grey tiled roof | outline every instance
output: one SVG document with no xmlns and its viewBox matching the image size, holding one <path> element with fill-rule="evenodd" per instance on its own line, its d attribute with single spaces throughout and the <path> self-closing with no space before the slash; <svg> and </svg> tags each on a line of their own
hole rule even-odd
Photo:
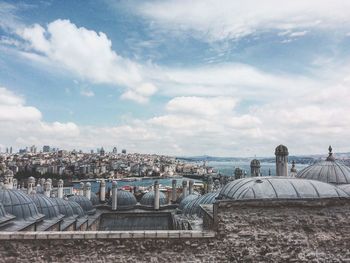
<svg viewBox="0 0 350 263">
<path fill-rule="evenodd" d="M 236 180 L 225 185 L 220 192 L 218 199 L 229 199 L 233 200 L 248 199 L 285 199 L 328 198 L 350 197 L 345 192 L 333 185 L 318 181 L 286 177 L 279 177 L 253 177 Z"/>
</svg>

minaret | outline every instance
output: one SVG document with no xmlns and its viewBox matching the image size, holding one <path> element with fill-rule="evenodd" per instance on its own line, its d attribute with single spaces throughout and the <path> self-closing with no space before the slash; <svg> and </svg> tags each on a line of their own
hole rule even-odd
<svg viewBox="0 0 350 263">
<path fill-rule="evenodd" d="M 183 198 L 181 199 L 185 199 L 187 195 L 187 181 L 185 180 L 183 180 L 182 183 L 183 188 L 182 193 Z"/>
<path fill-rule="evenodd" d="M 288 149 L 287 147 L 283 145 L 278 145 L 275 150 L 276 162 L 276 176 L 288 176 L 288 156 L 289 154 Z"/>
<path fill-rule="evenodd" d="M 176 186 L 177 182 L 176 179 L 173 179 L 172 182 L 172 202 L 175 203 L 176 203 L 177 195 L 177 191 Z"/>
<path fill-rule="evenodd" d="M 191 180 L 189 182 L 189 195 L 193 194 L 193 188 L 194 182 L 195 181 Z"/>
<path fill-rule="evenodd" d="M 114 181 L 112 183 L 112 210 L 115 211 L 117 210 L 117 183 L 118 182 Z"/>
<path fill-rule="evenodd" d="M 86 185 L 85 197 L 89 199 L 90 201 L 91 197 L 91 183 L 89 182 L 87 182 Z"/>
<path fill-rule="evenodd" d="M 58 194 L 58 198 L 64 199 L 63 198 L 63 189 L 64 183 L 62 179 L 59 179 L 58 184 L 58 191 L 57 189 Z"/>
<path fill-rule="evenodd" d="M 261 175 L 260 168 L 261 168 L 260 161 L 256 159 L 255 159 L 251 161 L 250 165 L 251 171 L 251 175 L 252 177 L 256 177 Z"/>
<path fill-rule="evenodd" d="M 155 181 L 154 184 L 154 208 L 155 210 L 159 210 L 160 202 L 160 198 L 159 185 L 158 181 Z"/>
<path fill-rule="evenodd" d="M 84 190 L 85 186 L 83 182 L 80 182 L 79 195 L 84 196 Z"/>
<path fill-rule="evenodd" d="M 34 189 L 35 182 L 35 178 L 33 177 L 29 177 L 28 180 L 27 194 L 31 194 L 31 193 Z"/>
<path fill-rule="evenodd" d="M 105 202 L 106 190 L 106 183 L 104 179 L 101 179 L 100 186 L 100 200 L 101 202 Z"/>
</svg>

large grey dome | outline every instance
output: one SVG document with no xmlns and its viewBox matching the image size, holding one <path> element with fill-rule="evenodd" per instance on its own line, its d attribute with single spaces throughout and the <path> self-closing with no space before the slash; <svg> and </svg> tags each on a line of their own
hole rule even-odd
<svg viewBox="0 0 350 263">
<path fill-rule="evenodd" d="M 332 149 L 330 146 L 329 151 L 330 149 L 329 155 L 326 160 L 314 164 L 305 168 L 298 173 L 297 173 L 296 177 L 299 178 L 312 179 L 328 183 L 335 184 L 350 184 L 350 168 L 344 165 L 343 163 L 336 160 L 335 159 L 332 153 Z"/>
<path fill-rule="evenodd" d="M 131 209 L 136 205 L 137 201 L 135 197 L 131 192 L 122 190 L 117 190 L 117 209 Z M 108 205 L 112 205 L 112 198 L 110 198 L 108 202 Z"/>
<path fill-rule="evenodd" d="M 7 212 L 4 207 L 2 203 L 0 203 L 0 225 L 1 225 L 15 218 L 16 217 L 8 213 Z"/>
<path fill-rule="evenodd" d="M 250 199 L 304 199 L 309 198 L 313 199 L 320 198 L 330 198 L 349 197 L 345 192 L 332 185 L 318 181 L 286 177 L 279 177 L 259 177 L 245 178 L 233 181 L 223 187 L 223 188 L 220 192 L 218 199 L 229 199 L 233 200 Z"/>
<path fill-rule="evenodd" d="M 53 203 L 52 199 L 42 194 L 30 194 L 29 196 L 34 202 L 38 209 L 38 210 L 40 213 L 45 215 L 45 219 L 51 219 L 56 218 L 61 216 L 61 214 L 59 212 L 58 206 L 54 201 Z"/>
<path fill-rule="evenodd" d="M 218 196 L 219 193 L 217 192 L 211 192 L 209 193 L 208 193 L 199 197 L 199 198 L 193 200 L 187 204 L 185 206 L 182 212 L 184 215 L 191 216 L 191 217 L 196 216 L 201 217 L 202 215 L 202 213 L 200 207 L 201 204 L 213 204 Z"/>
<path fill-rule="evenodd" d="M 75 214 L 70 204 L 69 205 L 69 201 L 56 197 L 55 198 L 51 198 L 51 199 L 57 206 L 59 210 L 59 213 L 64 215 L 66 217 L 64 218 L 74 217 L 75 215 Z"/>
<path fill-rule="evenodd" d="M 98 205 L 99 203 L 99 198 L 95 193 L 91 192 L 91 194 L 90 201 L 91 201 L 93 205 Z"/>
<path fill-rule="evenodd" d="M 7 213 L 11 214 L 16 216 L 16 220 L 23 220 L 36 221 L 41 219 L 45 216 L 39 213 L 38 209 L 35 204 L 33 200 L 27 195 L 20 190 L 12 189 L 0 189 L 0 201 L 3 205 Z"/>
<path fill-rule="evenodd" d="M 83 209 L 87 214 L 94 214 L 96 211 L 97 210 L 93 208 L 93 204 L 92 203 L 87 197 L 79 195 L 73 195 L 75 196 L 71 196 L 67 199 L 70 201 L 73 201 L 78 203 Z"/>
<path fill-rule="evenodd" d="M 145 206 L 154 206 L 155 194 L 154 190 L 149 192 L 143 195 L 140 201 L 140 205 L 141 204 Z M 165 195 L 165 194 L 160 191 L 159 192 L 159 205 L 166 205 L 167 203 L 167 199 Z"/>
<path fill-rule="evenodd" d="M 79 219 L 81 217 L 84 217 L 86 214 L 83 209 L 77 202 L 73 201 L 68 201 L 68 203 L 71 207 L 74 213 L 74 214 L 78 215 Z"/>
<path fill-rule="evenodd" d="M 178 208 L 181 210 L 183 210 L 186 205 L 190 202 L 200 197 L 200 195 L 196 193 L 194 194 L 192 194 L 187 196 L 183 199 L 182 200 L 180 203 Z"/>
</svg>

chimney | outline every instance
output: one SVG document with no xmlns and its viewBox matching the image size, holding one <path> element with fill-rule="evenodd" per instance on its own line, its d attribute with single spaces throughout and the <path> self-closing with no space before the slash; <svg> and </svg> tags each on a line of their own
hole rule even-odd
<svg viewBox="0 0 350 263">
<path fill-rule="evenodd" d="M 118 182 L 114 181 L 112 183 L 112 210 L 115 211 L 117 210 L 117 183 Z"/>
<path fill-rule="evenodd" d="M 29 177 L 28 180 L 27 194 L 30 194 L 34 189 L 33 190 L 35 182 L 35 178 L 33 177 Z"/>
<path fill-rule="evenodd" d="M 100 183 L 100 200 L 101 202 L 105 202 L 106 188 L 106 183 L 104 179 L 102 179 Z"/>
<path fill-rule="evenodd" d="M 193 188 L 194 182 L 195 181 L 191 180 L 189 182 L 189 195 L 193 194 Z"/>
<path fill-rule="evenodd" d="M 159 185 L 158 181 L 155 181 L 154 184 L 154 208 L 155 210 L 159 210 L 160 202 L 160 200 Z"/>
<path fill-rule="evenodd" d="M 177 183 L 176 179 L 173 179 L 172 182 L 172 197 L 171 199 L 173 203 L 176 203 L 177 195 L 176 183 Z"/>
<path fill-rule="evenodd" d="M 45 196 L 50 197 L 51 189 L 51 184 L 49 180 L 47 180 L 44 185 L 44 192 Z"/>
<path fill-rule="evenodd" d="M 91 197 L 91 183 L 89 182 L 87 182 L 86 185 L 85 197 L 87 197 L 90 201 Z"/>
<path fill-rule="evenodd" d="M 63 189 L 64 183 L 62 179 L 61 178 L 58 182 L 58 198 L 64 199 L 63 198 Z"/>
<path fill-rule="evenodd" d="M 187 195 L 187 181 L 185 180 L 182 181 L 183 190 L 181 191 L 183 191 L 182 194 L 183 198 L 181 199 L 185 199 Z"/>
<path fill-rule="evenodd" d="M 83 182 L 80 182 L 79 195 L 84 196 L 84 189 L 85 187 Z"/>
</svg>

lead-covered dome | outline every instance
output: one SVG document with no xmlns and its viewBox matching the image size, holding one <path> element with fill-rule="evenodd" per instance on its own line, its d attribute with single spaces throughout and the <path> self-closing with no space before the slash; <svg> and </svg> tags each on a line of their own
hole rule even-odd
<svg viewBox="0 0 350 263">
<path fill-rule="evenodd" d="M 60 214 L 63 214 L 65 218 L 74 217 L 75 215 L 75 214 L 70 204 L 69 205 L 69 201 L 56 197 L 50 199 L 57 205 Z"/>
<path fill-rule="evenodd" d="M 299 178 L 311 179 L 320 181 L 333 184 L 350 184 L 350 168 L 346 166 L 341 162 L 336 160 L 333 155 L 332 151 L 332 147 L 330 145 L 329 150 L 329 155 L 325 161 L 321 161 L 305 168 L 297 173 L 296 177 Z"/>
<path fill-rule="evenodd" d="M 0 189 L 0 201 L 3 205 L 7 213 L 11 214 L 16 216 L 16 220 L 20 220 L 37 221 L 44 218 L 44 215 L 39 213 L 38 209 L 32 199 L 22 191 L 14 189 Z"/>
<path fill-rule="evenodd" d="M 219 195 L 218 199 L 242 200 L 253 199 L 307 199 L 330 198 L 350 197 L 345 192 L 335 186 L 319 181 L 285 177 L 279 177 L 255 177 L 236 180 L 224 186 Z"/>
<path fill-rule="evenodd" d="M 52 199 L 42 194 L 31 193 L 29 196 L 34 202 L 40 213 L 45 215 L 45 219 L 51 219 L 59 217 L 63 217 L 62 216 L 59 212 L 58 206 L 54 201 L 53 203 Z"/>
<path fill-rule="evenodd" d="M 191 194 L 187 196 L 183 199 L 182 200 L 180 203 L 178 208 L 181 210 L 183 210 L 186 205 L 190 202 L 200 197 L 201 196 L 197 193 L 193 193 L 195 194 Z"/>
<path fill-rule="evenodd" d="M 201 196 L 198 198 L 191 201 L 187 204 L 185 206 L 183 210 L 182 211 L 183 214 L 192 217 L 202 217 L 202 213 L 200 207 L 201 204 L 213 204 L 218 196 L 219 193 L 217 192 L 211 192 Z"/>
<path fill-rule="evenodd" d="M 149 192 L 143 195 L 140 201 L 140 205 L 141 204 L 145 206 L 154 206 L 155 194 L 154 190 Z M 168 204 L 167 203 L 167 199 L 165 195 L 165 194 L 160 191 L 159 192 L 159 204 L 160 206 Z"/>
<path fill-rule="evenodd" d="M 92 203 L 87 197 L 79 195 L 73 195 L 68 198 L 68 201 L 72 201 L 77 202 L 88 215 L 90 214 L 94 214 L 96 211 L 96 209 L 94 208 Z"/>
<path fill-rule="evenodd" d="M 82 217 L 86 216 L 86 214 L 83 209 L 77 202 L 73 201 L 67 201 L 68 203 L 68 205 L 70 205 L 72 209 L 74 214 L 78 215 L 79 218 Z"/>
<path fill-rule="evenodd" d="M 4 207 L 2 203 L 0 203 L 0 226 L 4 224 L 13 219 L 15 219 L 15 216 L 8 213 L 7 212 Z"/>
<path fill-rule="evenodd" d="M 95 193 L 91 192 L 90 201 L 91 201 L 93 205 L 98 205 L 99 203 L 99 198 Z"/>
<path fill-rule="evenodd" d="M 135 197 L 132 192 L 121 190 L 117 190 L 117 208 L 118 210 L 123 209 L 131 209 L 136 205 L 137 201 Z M 112 205 L 112 198 L 110 198 L 108 202 L 108 205 Z"/>
</svg>

